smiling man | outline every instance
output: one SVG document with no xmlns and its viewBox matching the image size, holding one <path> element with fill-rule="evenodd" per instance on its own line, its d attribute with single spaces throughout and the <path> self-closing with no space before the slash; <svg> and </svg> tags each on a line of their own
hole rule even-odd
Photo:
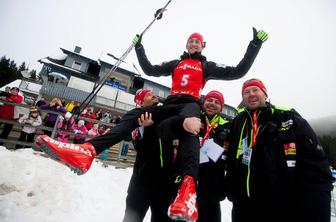
<svg viewBox="0 0 336 222">
<path fill-rule="evenodd" d="M 312 129 L 307 122 L 294 110 L 273 105 L 267 102 L 268 94 L 264 83 L 257 79 L 250 79 L 243 84 L 242 91 L 242 96 L 245 108 L 241 109 L 232 123 L 229 139 L 229 147 L 227 175 L 229 183 L 229 199 L 233 202 L 232 215 L 232 221 L 237 222 L 254 221 L 295 222 L 299 221 L 312 222 L 330 222 L 330 206 L 332 183 L 332 178 L 326 154 Z"/>
</svg>

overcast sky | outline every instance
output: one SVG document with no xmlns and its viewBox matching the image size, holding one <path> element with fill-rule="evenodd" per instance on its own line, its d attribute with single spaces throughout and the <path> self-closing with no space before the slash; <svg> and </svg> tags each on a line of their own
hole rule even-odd
<svg viewBox="0 0 336 222">
<path fill-rule="evenodd" d="M 269 32 L 269 39 L 263 46 L 253 66 L 244 78 L 233 81 L 209 81 L 203 91 L 203 94 L 213 89 L 218 89 L 224 94 L 226 103 L 237 107 L 241 99 L 241 86 L 244 81 L 253 77 L 262 78 L 268 90 L 271 103 L 294 108 L 307 119 L 336 115 L 335 94 L 336 96 L 336 0 L 285 0 L 279 1 L 257 0 L 237 0 L 233 1 L 219 0 L 172 0 L 164 17 L 153 25 L 143 38 L 143 43 L 150 61 L 154 64 L 178 58 L 185 49 L 186 39 L 194 31 L 202 33 L 207 44 L 203 53 L 209 60 L 232 66 L 236 66 L 244 54 L 247 46 L 252 37 L 252 26 Z M 40 70 L 41 66 L 36 60 L 48 56 L 61 56 L 60 47 L 73 50 L 76 45 L 82 47 L 82 53 L 96 60 L 104 53 L 111 53 L 120 57 L 130 45 L 134 35 L 141 32 L 151 21 L 156 10 L 166 4 L 167 0 L 20 0 L 0 0 L 0 56 L 6 55 L 18 63 L 25 61 L 30 64 L 30 68 Z M 125 60 L 130 64 L 136 64 L 139 68 L 134 51 Z M 170 78 L 149 78 L 170 87 Z"/>
</svg>

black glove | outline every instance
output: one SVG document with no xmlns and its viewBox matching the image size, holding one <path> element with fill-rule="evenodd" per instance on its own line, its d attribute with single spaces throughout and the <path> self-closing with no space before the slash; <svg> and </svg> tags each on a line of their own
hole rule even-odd
<svg viewBox="0 0 336 222">
<path fill-rule="evenodd" d="M 159 9 L 155 12 L 155 13 L 154 17 L 158 20 L 162 18 L 163 14 L 163 12 L 167 9 L 162 10 L 161 8 Z"/>
</svg>

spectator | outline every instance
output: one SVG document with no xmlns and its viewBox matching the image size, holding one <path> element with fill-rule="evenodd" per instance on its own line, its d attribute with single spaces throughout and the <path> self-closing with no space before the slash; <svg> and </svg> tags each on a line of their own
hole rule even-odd
<svg viewBox="0 0 336 222">
<path fill-rule="evenodd" d="M 92 128 L 88 131 L 88 135 L 96 136 L 100 134 L 99 133 L 98 131 L 99 125 L 98 124 L 94 124 Z"/>
<path fill-rule="evenodd" d="M 66 104 L 65 108 L 68 112 L 72 112 L 75 105 L 74 106 L 74 101 L 70 101 L 72 102 Z"/>
<path fill-rule="evenodd" d="M 46 103 L 44 98 L 41 98 L 40 100 L 36 102 L 36 106 L 39 107 L 42 105 L 45 105 Z"/>
<path fill-rule="evenodd" d="M 75 123 L 74 118 L 71 118 L 72 113 L 68 112 L 63 116 L 59 116 L 60 121 L 57 123 L 57 127 L 59 130 L 72 132 L 73 131 L 73 127 Z M 63 132 L 57 132 L 57 140 L 61 142 L 68 142 L 69 136 L 71 136 L 67 133 Z"/>
<path fill-rule="evenodd" d="M 77 101 L 74 103 L 74 106 L 72 110 L 72 114 L 73 113 L 78 115 L 79 113 L 78 114 L 81 103 Z"/>
<path fill-rule="evenodd" d="M 8 85 L 5 89 L 5 91 L 0 91 L 0 97 L 9 97 L 10 95 L 10 88 Z"/>
<path fill-rule="evenodd" d="M 105 122 L 106 123 L 111 123 L 111 115 L 109 111 L 106 111 L 103 115 L 101 121 Z"/>
<path fill-rule="evenodd" d="M 5 103 L 1 108 L 0 111 L 0 119 L 10 120 L 14 120 L 14 114 L 15 106 L 10 104 Z M 4 100 L 8 102 L 20 103 L 23 101 L 23 97 L 20 95 L 19 94 L 20 89 L 16 87 L 12 87 L 10 91 L 10 95 L 7 97 L 4 96 L 0 97 L 0 99 Z M 4 123 L 4 125 L 2 133 L 1 132 L 0 138 L 5 139 L 7 139 L 10 132 L 11 132 L 13 125 L 13 124 L 8 123 Z M 0 145 L 4 144 L 2 143 L 4 142 L 0 142 Z"/>
<path fill-rule="evenodd" d="M 95 113 L 96 117 L 97 120 L 101 120 L 102 118 L 103 113 L 102 115 L 102 109 L 100 109 Z"/>
<path fill-rule="evenodd" d="M 49 104 L 42 105 L 41 104 L 40 109 L 46 110 L 50 110 L 56 112 L 66 113 L 67 112 L 65 108 L 63 107 L 60 99 L 58 98 L 53 98 Z M 45 121 L 44 126 L 50 127 L 54 127 L 58 114 L 52 113 L 48 113 Z M 51 135 L 51 131 L 47 130 L 43 130 L 44 134 L 49 135 Z"/>
<path fill-rule="evenodd" d="M 80 116 L 92 119 L 96 119 L 97 118 L 93 111 L 94 111 L 93 108 L 94 107 L 89 107 L 83 111 L 80 115 Z M 94 123 L 90 121 L 86 121 L 85 127 L 86 125 L 87 130 L 89 130 L 93 127 Z"/>
<path fill-rule="evenodd" d="M 88 134 L 88 131 L 86 127 L 85 126 L 85 121 L 83 120 L 79 120 L 77 124 L 77 125 L 74 126 L 74 133 L 79 135 L 75 135 L 74 138 L 74 143 L 78 144 L 86 142 L 85 141 L 85 137 L 84 137 L 78 134 L 80 134 L 84 135 Z"/>
<path fill-rule="evenodd" d="M 106 127 L 104 125 L 100 125 L 98 128 L 98 135 L 102 135 L 106 133 Z"/>
<path fill-rule="evenodd" d="M 66 102 L 64 98 L 61 100 L 61 103 L 64 108 L 66 106 Z"/>
<path fill-rule="evenodd" d="M 33 143 L 36 132 L 36 126 L 40 126 L 42 124 L 42 120 L 37 108 L 38 107 L 32 106 L 29 113 L 22 116 L 18 121 L 20 124 L 24 124 L 23 129 L 22 127 L 21 133 L 19 139 L 19 141 L 28 142 Z M 26 148 L 28 146 L 18 145 L 20 144 L 16 145 L 16 149 L 22 148 Z"/>
</svg>

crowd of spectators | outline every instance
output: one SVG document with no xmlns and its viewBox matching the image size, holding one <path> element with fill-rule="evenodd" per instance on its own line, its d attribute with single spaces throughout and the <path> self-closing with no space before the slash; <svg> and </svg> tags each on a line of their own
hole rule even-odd
<svg viewBox="0 0 336 222">
<path fill-rule="evenodd" d="M 112 127 L 120 121 L 121 117 L 116 115 L 111 114 L 110 110 L 96 109 L 93 107 L 88 107 L 79 113 L 81 103 L 77 101 L 71 101 L 66 104 L 66 100 L 59 98 L 53 98 L 48 102 L 43 98 L 42 98 L 29 108 L 25 114 L 19 114 L 16 110 L 16 106 L 6 103 L 0 104 L 0 126 L 2 125 L 2 131 L 0 135 L 0 139 L 7 139 L 12 129 L 14 124 L 3 122 L 1 119 L 18 121 L 22 128 L 18 140 L 22 142 L 32 143 L 34 141 L 38 126 L 49 127 L 41 132 L 50 136 L 53 132 L 50 128 L 56 129 L 55 139 L 61 142 L 69 142 L 72 138 L 74 143 L 83 143 L 90 138 L 104 134 Z M 0 100 L 17 103 L 22 103 L 24 98 L 17 87 L 12 88 L 6 88 L 6 91 L 0 92 Z M 14 147 L 17 149 L 21 148 L 32 147 L 18 144 Z M 97 120 L 92 122 L 88 119 Z M 2 145 L 3 141 L 0 141 L 0 145 Z M 96 122 L 100 121 L 104 123 Z"/>
</svg>

